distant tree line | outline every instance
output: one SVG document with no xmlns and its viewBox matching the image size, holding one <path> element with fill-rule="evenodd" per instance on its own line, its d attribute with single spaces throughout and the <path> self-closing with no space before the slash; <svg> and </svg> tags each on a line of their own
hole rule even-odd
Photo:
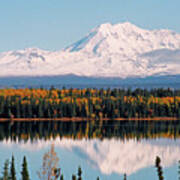
<svg viewBox="0 0 180 180">
<path fill-rule="evenodd" d="M 165 117 L 176 117 L 180 118 L 180 90 L 162 89 L 154 89 L 150 90 L 142 89 L 128 90 L 122 89 L 57 89 L 51 88 L 50 90 L 42 89 L 0 89 L 0 118 L 58 118 L 67 117 L 94 118 L 98 119 L 105 118 L 128 118 Z"/>
</svg>

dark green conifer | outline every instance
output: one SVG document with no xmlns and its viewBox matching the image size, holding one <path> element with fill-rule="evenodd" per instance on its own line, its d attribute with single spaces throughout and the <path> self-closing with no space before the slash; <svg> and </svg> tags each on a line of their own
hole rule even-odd
<svg viewBox="0 0 180 180">
<path fill-rule="evenodd" d="M 28 170 L 27 163 L 25 155 L 23 159 L 22 169 L 21 176 L 22 176 L 22 180 L 30 180 Z"/>
<path fill-rule="evenodd" d="M 164 180 L 163 173 L 161 165 L 160 166 L 161 161 L 160 157 L 157 156 L 156 159 L 155 165 L 157 169 L 159 180 Z"/>
<path fill-rule="evenodd" d="M 179 159 L 178 171 L 179 176 L 179 180 L 180 180 L 180 161 Z"/>
<path fill-rule="evenodd" d="M 73 174 L 72 176 L 72 180 L 76 180 L 76 175 Z"/>
<path fill-rule="evenodd" d="M 64 180 L 64 178 L 63 173 L 60 177 L 60 180 Z"/>
<path fill-rule="evenodd" d="M 127 176 L 128 175 L 124 174 L 124 180 L 127 180 Z"/>
<path fill-rule="evenodd" d="M 12 156 L 11 165 L 10 170 L 10 174 L 11 180 L 16 180 L 16 174 L 14 162 L 14 156 Z"/>
<path fill-rule="evenodd" d="M 44 113 L 43 115 L 44 112 L 43 111 L 43 106 L 41 100 L 38 105 L 38 118 L 40 118 L 44 117 Z"/>
<path fill-rule="evenodd" d="M 16 113 L 15 114 L 16 118 L 20 118 L 21 117 L 20 106 L 20 101 L 18 101 L 15 106 L 15 111 Z"/>
<path fill-rule="evenodd" d="M 4 168 L 2 169 L 4 169 L 3 174 L 3 180 L 9 180 L 9 162 L 7 159 L 4 164 Z"/>
<path fill-rule="evenodd" d="M 78 180 L 82 180 L 82 176 L 81 178 L 82 174 L 82 171 L 80 166 L 79 165 L 78 172 Z"/>
</svg>

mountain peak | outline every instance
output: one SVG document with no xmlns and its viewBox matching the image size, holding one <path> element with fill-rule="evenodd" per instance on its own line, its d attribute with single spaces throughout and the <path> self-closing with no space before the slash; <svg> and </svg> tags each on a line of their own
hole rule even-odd
<svg viewBox="0 0 180 180">
<path fill-rule="evenodd" d="M 130 38 L 129 37 L 130 34 L 134 36 L 135 36 L 143 31 L 143 30 L 134 25 L 129 22 L 124 22 L 126 23 L 113 24 L 109 23 L 105 23 L 98 26 L 96 28 L 91 30 L 89 34 L 88 34 L 83 38 L 79 41 L 66 48 L 65 51 L 72 52 L 76 52 L 83 51 L 89 54 L 98 54 L 100 48 L 102 50 L 104 49 L 102 48 L 106 48 L 106 50 L 110 48 L 111 48 L 110 52 L 118 51 L 116 47 L 120 45 L 119 43 L 121 42 L 122 46 L 124 39 Z M 123 49 L 120 47 L 118 47 L 118 49 Z M 105 53 L 101 52 L 100 54 L 104 54 Z M 113 44 L 114 47 L 110 46 Z"/>
<path fill-rule="evenodd" d="M 174 33 L 168 30 L 144 30 L 128 22 L 118 24 L 104 23 L 90 31 L 86 36 L 64 50 L 57 52 L 52 52 L 41 50 L 37 48 L 27 48 L 27 49 L 0 54 L 0 76 L 4 75 L 58 75 L 71 74 L 87 76 L 116 77 L 122 77 L 120 78 L 129 77 L 140 76 L 142 77 L 157 74 L 180 74 L 180 61 L 179 63 L 180 55 L 180 34 Z"/>
<path fill-rule="evenodd" d="M 97 27 L 97 31 L 105 34 L 110 33 L 116 32 L 120 32 L 124 30 L 131 31 L 140 30 L 140 28 L 139 28 L 133 24 L 132 24 L 129 22 L 123 22 L 125 23 L 120 23 L 116 24 L 106 23 L 102 24 Z"/>
<path fill-rule="evenodd" d="M 127 30 L 134 30 L 135 31 L 144 30 L 135 25 L 129 22 L 125 22 L 123 23 L 115 24 L 114 27 L 118 29 L 119 27 L 119 29 L 123 28 Z"/>
<path fill-rule="evenodd" d="M 99 31 L 100 31 L 104 32 L 105 30 L 105 32 L 113 27 L 114 26 L 110 23 L 105 23 L 100 25 L 97 27 L 98 32 Z"/>
</svg>

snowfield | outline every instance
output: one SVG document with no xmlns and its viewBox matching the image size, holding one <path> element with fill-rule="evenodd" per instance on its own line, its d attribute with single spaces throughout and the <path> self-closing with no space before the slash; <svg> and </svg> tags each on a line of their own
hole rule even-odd
<svg viewBox="0 0 180 180">
<path fill-rule="evenodd" d="M 111 25 L 113 24 L 103 24 L 93 29 L 83 38 L 79 41 L 62 50 L 53 52 L 43 50 L 36 48 L 30 48 L 22 50 L 4 52 L 0 54 L 0 77 L 15 76 L 49 76 L 73 74 L 78 76 L 99 77 L 117 77 L 121 78 L 134 77 L 144 77 L 156 75 L 175 75 L 180 74 L 180 34 L 174 32 L 169 30 L 144 30 L 128 22 L 126 23 Z"/>
</svg>

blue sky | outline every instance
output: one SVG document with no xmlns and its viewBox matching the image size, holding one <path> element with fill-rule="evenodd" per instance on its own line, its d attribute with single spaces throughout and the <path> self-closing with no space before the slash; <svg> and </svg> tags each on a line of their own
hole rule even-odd
<svg viewBox="0 0 180 180">
<path fill-rule="evenodd" d="M 49 50 L 59 50 L 80 39 L 92 29 L 100 24 L 108 22 L 117 23 L 128 21 L 146 29 L 157 29 L 166 28 L 171 29 L 177 32 L 180 32 L 180 13 L 179 9 L 180 5 L 180 0 L 89 0 L 91 1 L 85 0 L 2 0 L 0 3 L 0 52 L 4 51 L 27 48 L 28 47 L 37 47 Z"/>
</svg>

